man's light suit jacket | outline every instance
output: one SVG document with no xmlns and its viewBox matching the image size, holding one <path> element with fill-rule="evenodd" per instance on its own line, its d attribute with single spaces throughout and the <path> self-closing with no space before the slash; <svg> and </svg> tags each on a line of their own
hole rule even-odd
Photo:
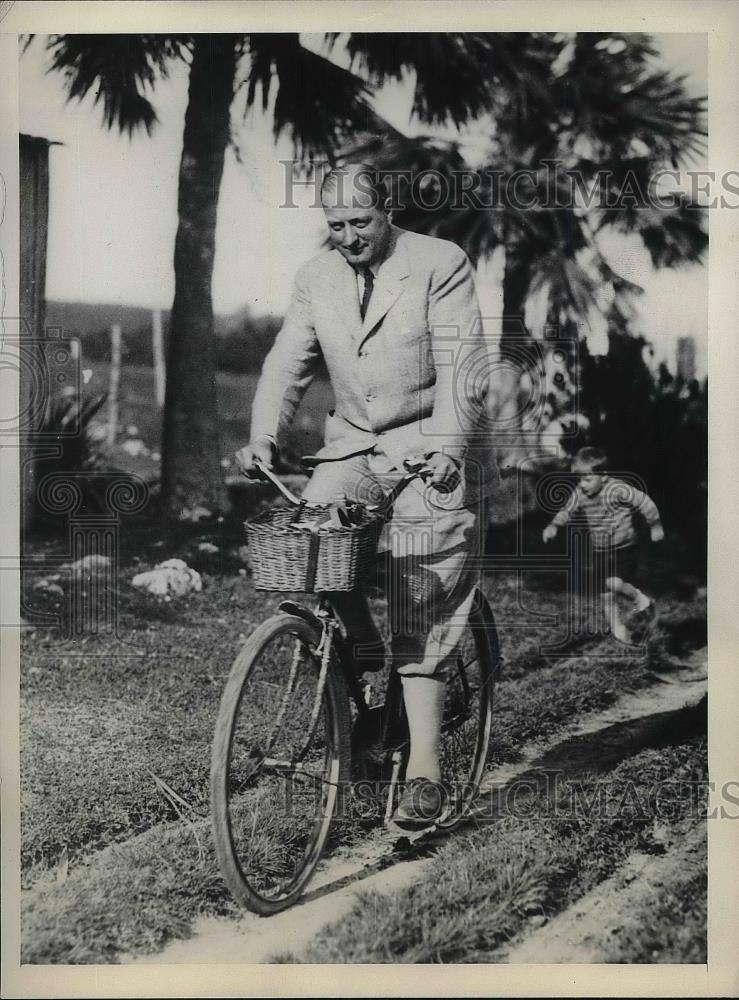
<svg viewBox="0 0 739 1000">
<path fill-rule="evenodd" d="M 269 435 L 278 439 L 290 422 L 323 357 L 329 373 L 336 404 L 326 419 L 325 444 L 315 457 L 326 462 L 380 448 L 398 466 L 407 455 L 440 451 L 465 464 L 465 485 L 457 492 L 460 503 L 471 504 L 498 479 L 490 437 L 480 425 L 489 366 L 470 263 L 465 253 L 451 242 L 405 231 L 393 226 L 388 252 L 378 272 L 366 316 L 360 317 L 356 272 L 337 250 L 328 250 L 311 259 L 297 274 L 291 302 L 283 325 L 265 362 L 253 404 L 251 438 Z"/>
</svg>

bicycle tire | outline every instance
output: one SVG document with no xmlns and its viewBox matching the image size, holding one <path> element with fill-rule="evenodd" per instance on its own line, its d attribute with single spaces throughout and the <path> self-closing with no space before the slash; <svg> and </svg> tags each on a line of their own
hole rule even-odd
<svg viewBox="0 0 739 1000">
<path fill-rule="evenodd" d="M 490 605 L 482 592 L 478 589 L 468 621 L 468 629 L 474 646 L 476 661 L 465 664 L 466 680 L 469 687 L 468 718 L 464 722 L 464 712 L 460 713 L 460 725 L 452 725 L 455 715 L 454 701 L 459 698 L 459 688 L 464 686 L 460 680 L 457 689 L 455 674 L 451 670 L 447 682 L 445 713 L 441 743 L 442 773 L 451 791 L 451 813 L 437 823 L 439 829 L 452 830 L 467 818 L 480 787 L 487 760 L 492 730 L 495 685 L 501 662 L 499 637 Z M 457 655 L 458 659 L 464 656 L 464 646 Z"/>
<path fill-rule="evenodd" d="M 287 908 L 297 900 L 322 857 L 335 815 L 339 810 L 350 771 L 350 712 L 345 680 L 334 656 L 328 661 L 322 697 L 318 698 L 321 663 L 315 652 L 321 638 L 319 630 L 304 619 L 282 612 L 265 621 L 252 633 L 233 663 L 220 703 L 212 750 L 211 771 L 211 815 L 216 852 L 222 876 L 236 901 L 263 917 Z M 295 802 L 293 783 L 308 790 L 308 801 Z M 293 656 L 280 694 L 280 681 L 286 675 L 282 644 Z M 315 747 L 311 747 L 311 717 L 315 711 Z M 279 769 L 278 764 L 293 762 L 294 769 Z"/>
</svg>

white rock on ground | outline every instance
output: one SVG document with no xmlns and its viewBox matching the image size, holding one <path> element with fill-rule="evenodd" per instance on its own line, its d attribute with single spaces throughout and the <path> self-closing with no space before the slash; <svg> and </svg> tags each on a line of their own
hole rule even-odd
<svg viewBox="0 0 739 1000">
<path fill-rule="evenodd" d="M 97 571 L 102 571 L 106 569 L 111 565 L 111 561 L 110 557 L 98 554 L 90 554 L 79 559 L 71 563 L 65 563 L 61 568 L 70 571 L 73 577 L 88 576 Z"/>
<path fill-rule="evenodd" d="M 64 590 L 55 580 L 60 578 L 57 576 L 51 579 L 43 578 L 36 582 L 33 587 L 34 591 L 45 593 L 49 595 L 60 596 L 64 596 Z"/>
<path fill-rule="evenodd" d="M 91 423 L 88 428 L 87 434 L 92 441 L 99 443 L 106 441 L 108 433 L 108 427 L 103 423 Z"/>
<path fill-rule="evenodd" d="M 179 521 L 189 521 L 196 523 L 202 520 L 208 520 L 213 516 L 213 512 L 201 505 L 197 505 L 193 508 L 183 507 L 179 516 Z"/>
<path fill-rule="evenodd" d="M 130 438 L 121 443 L 120 447 L 128 454 L 133 457 L 144 456 L 148 456 L 150 453 L 145 443 L 140 439 L 134 438 Z"/>
<path fill-rule="evenodd" d="M 170 559 L 159 564 L 152 570 L 136 575 L 132 581 L 133 586 L 147 591 L 155 596 L 182 596 L 191 592 L 202 592 L 202 581 L 199 573 L 188 566 L 182 559 Z"/>
</svg>

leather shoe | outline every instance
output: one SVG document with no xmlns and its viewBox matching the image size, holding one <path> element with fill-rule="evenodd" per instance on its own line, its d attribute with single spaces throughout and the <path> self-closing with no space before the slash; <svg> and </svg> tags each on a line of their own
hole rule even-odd
<svg viewBox="0 0 739 1000">
<path fill-rule="evenodd" d="M 399 804 L 392 818 L 392 824 L 401 829 L 416 830 L 442 821 L 449 815 L 451 808 L 449 792 L 444 783 L 433 781 L 424 777 L 416 777 L 407 782 Z"/>
</svg>

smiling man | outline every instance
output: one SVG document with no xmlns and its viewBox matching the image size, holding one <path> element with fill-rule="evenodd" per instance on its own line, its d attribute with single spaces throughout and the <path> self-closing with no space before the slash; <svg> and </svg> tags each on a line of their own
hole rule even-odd
<svg viewBox="0 0 739 1000">
<path fill-rule="evenodd" d="M 405 231 L 393 225 L 385 188 L 371 165 L 356 164 L 332 170 L 323 181 L 322 202 L 332 247 L 300 268 L 284 324 L 265 362 L 253 404 L 251 442 L 236 455 L 240 467 L 250 472 L 256 456 L 271 467 L 277 455 L 277 441 L 290 423 L 323 358 L 328 369 L 336 405 L 326 419 L 325 446 L 314 457 L 318 464 L 304 494 L 307 500 L 330 503 L 340 494 L 362 502 L 377 502 L 379 490 L 388 491 L 403 473 L 403 458 L 422 454 L 431 473 L 425 484 L 415 482 L 400 495 L 379 545 L 388 563 L 387 591 L 393 667 L 401 674 L 411 739 L 405 791 L 394 820 L 399 826 L 418 827 L 438 819 L 445 806 L 439 755 L 445 672 L 452 661 L 455 642 L 467 620 L 479 574 L 472 562 L 480 552 L 486 524 L 482 512 L 485 491 L 497 475 L 487 442 L 479 436 L 487 361 L 471 267 L 465 253 L 453 243 Z M 331 595 L 353 645 L 358 668 L 372 672 L 385 666 L 385 648 L 362 590 Z"/>
</svg>

